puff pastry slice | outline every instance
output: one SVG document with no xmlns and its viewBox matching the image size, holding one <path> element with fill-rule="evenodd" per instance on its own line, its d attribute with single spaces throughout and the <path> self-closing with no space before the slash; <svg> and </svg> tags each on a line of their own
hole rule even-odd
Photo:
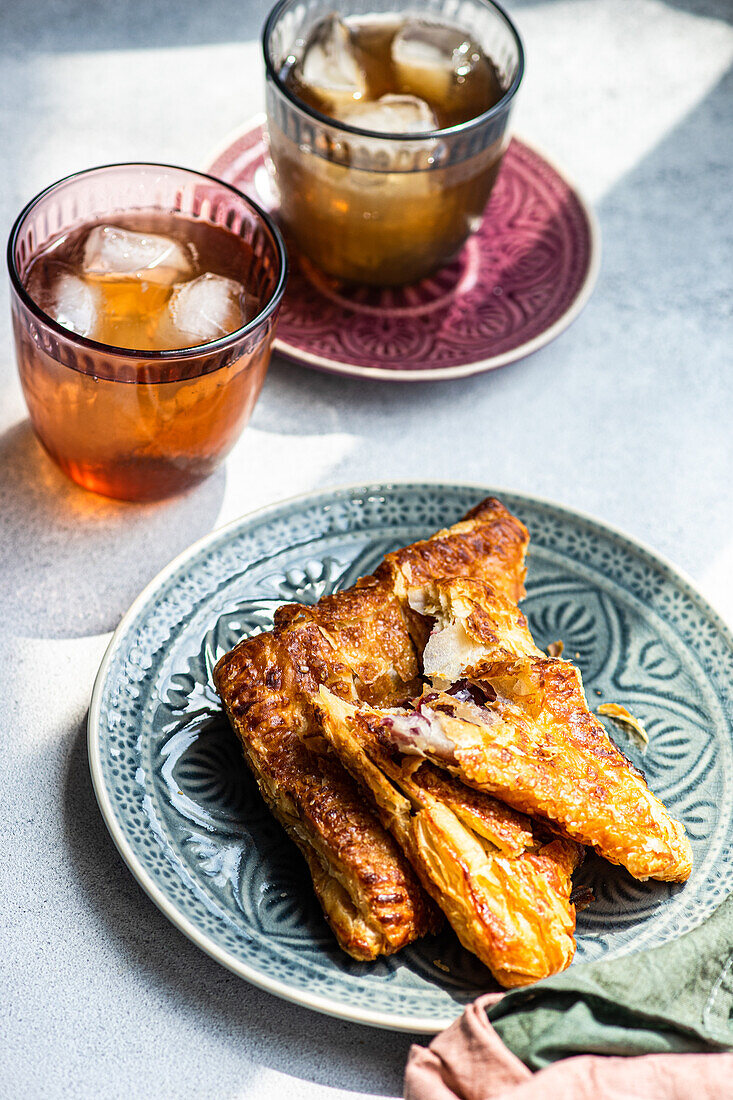
<svg viewBox="0 0 733 1100">
<path fill-rule="evenodd" d="M 424 894 L 406 857 L 369 807 L 353 780 L 333 756 L 311 751 L 304 742 L 312 725 L 312 717 L 301 689 L 302 675 L 281 639 L 270 633 L 244 641 L 219 661 L 214 671 L 214 681 L 266 803 L 305 857 L 317 896 L 341 947 L 356 959 L 367 960 L 394 952 L 439 925 L 436 909 Z"/>
<path fill-rule="evenodd" d="M 691 850 L 683 825 L 671 817 L 640 774 L 613 743 L 602 724 L 588 709 L 579 670 L 569 662 L 550 658 L 537 649 L 519 609 L 487 584 L 459 579 L 427 582 L 410 593 L 411 604 L 435 624 L 423 654 L 424 671 L 439 691 L 426 690 L 412 713 L 388 716 L 382 726 L 405 751 L 412 736 L 413 750 L 446 767 L 468 784 L 492 794 L 526 813 L 543 816 L 560 825 L 567 835 L 594 848 L 611 862 L 624 865 L 635 878 L 686 881 L 693 865 Z"/>
<path fill-rule="evenodd" d="M 342 762 L 369 792 L 384 823 L 407 854 L 422 883 L 447 916 L 463 945 L 481 959 L 504 987 L 523 986 L 566 968 L 574 954 L 575 909 L 570 901 L 571 875 L 582 856 L 582 847 L 569 840 L 555 837 L 532 821 L 484 795 L 479 795 L 427 763 L 405 758 L 365 720 L 360 709 L 321 687 L 316 705 L 322 729 Z"/>
</svg>

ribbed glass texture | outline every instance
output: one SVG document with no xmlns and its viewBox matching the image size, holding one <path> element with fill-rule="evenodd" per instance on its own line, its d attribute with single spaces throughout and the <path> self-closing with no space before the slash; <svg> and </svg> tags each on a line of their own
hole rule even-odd
<svg viewBox="0 0 733 1100">
<path fill-rule="evenodd" d="M 227 184 L 193 171 L 163 165 L 125 164 L 94 169 L 67 178 L 38 195 L 21 213 L 11 232 L 8 247 L 12 315 L 19 372 L 33 427 L 46 450 L 68 475 L 85 487 L 107 495 L 128 499 L 156 499 L 176 493 L 207 476 L 229 451 L 251 414 L 268 366 L 275 323 L 288 271 L 282 238 L 268 217 L 253 203 Z M 114 225 L 116 216 L 160 212 L 225 229 L 241 242 L 240 282 L 259 299 L 259 314 L 241 329 L 214 341 L 184 350 L 140 351 L 106 346 L 62 328 L 32 300 L 25 286 L 32 261 L 66 234 L 101 219 Z"/>
<path fill-rule="evenodd" d="M 523 72 L 523 50 L 518 33 L 502 9 L 487 0 L 422 0 L 419 8 L 399 10 L 399 15 L 449 24 L 465 30 L 495 64 L 505 93 L 499 103 L 474 119 L 419 137 L 369 132 L 332 120 L 298 100 L 280 77 L 287 57 L 301 46 L 312 26 L 336 8 L 342 17 L 383 14 L 393 20 L 396 13 L 394 0 L 345 0 L 335 5 L 327 0 L 283 0 L 272 11 L 263 32 L 270 166 L 280 197 L 280 215 L 299 252 L 323 270 L 338 278 L 374 285 L 399 285 L 416 281 L 449 261 L 479 224 L 498 173 L 508 138 L 507 126 Z"/>
</svg>

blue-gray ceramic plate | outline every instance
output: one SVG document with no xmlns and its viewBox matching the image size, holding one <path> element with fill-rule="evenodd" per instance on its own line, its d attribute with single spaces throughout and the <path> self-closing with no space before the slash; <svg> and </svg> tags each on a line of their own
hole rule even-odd
<svg viewBox="0 0 733 1100">
<path fill-rule="evenodd" d="M 215 532 L 178 557 L 140 596 L 119 626 L 102 663 L 89 712 L 89 751 L 93 781 L 104 819 L 123 858 L 155 903 L 194 942 L 241 977 L 301 1005 L 366 1024 L 431 1034 L 449 1023 L 479 993 L 493 987 L 489 973 L 446 932 L 373 964 L 356 963 L 339 951 L 313 897 L 301 857 L 265 809 L 212 690 L 211 671 L 218 657 L 244 635 L 269 628 L 274 609 L 284 601 L 311 602 L 371 571 L 385 553 L 455 521 L 490 490 L 456 484 L 386 484 L 325 491 L 269 507 Z M 689 833 L 696 859 L 688 884 L 640 883 L 594 856 L 587 859 L 580 876 L 595 891 L 595 904 L 578 915 L 578 961 L 617 956 L 662 944 L 701 923 L 733 887 L 733 759 L 732 727 L 733 638 L 691 584 L 647 549 L 598 522 L 547 502 L 508 493 L 501 497 L 527 524 L 531 533 L 526 611 L 539 646 L 561 639 L 582 670 L 590 706 L 620 702 L 645 724 L 650 739 L 647 747 L 606 719 L 610 733 Z"/>
</svg>

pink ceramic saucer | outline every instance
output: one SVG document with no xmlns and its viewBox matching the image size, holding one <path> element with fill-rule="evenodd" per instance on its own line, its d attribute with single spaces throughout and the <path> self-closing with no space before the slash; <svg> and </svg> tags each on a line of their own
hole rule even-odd
<svg viewBox="0 0 733 1100">
<path fill-rule="evenodd" d="M 299 364 L 334 373 L 392 381 L 424 381 L 463 377 L 497 368 L 527 356 L 550 342 L 576 318 L 592 292 L 599 266 L 600 238 L 595 216 L 576 191 L 543 157 L 515 138 L 509 146 L 481 227 L 468 241 L 458 258 L 433 276 L 407 288 L 381 289 L 346 286 L 299 263 L 291 248 L 292 272 L 280 312 L 275 349 Z M 262 115 L 229 139 L 208 166 L 208 172 L 234 185 L 277 214 L 265 162 Z"/>
</svg>

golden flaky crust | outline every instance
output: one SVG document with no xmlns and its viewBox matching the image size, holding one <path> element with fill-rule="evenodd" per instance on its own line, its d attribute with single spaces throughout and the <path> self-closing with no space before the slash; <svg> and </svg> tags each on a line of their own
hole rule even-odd
<svg viewBox="0 0 733 1100">
<path fill-rule="evenodd" d="M 420 709 L 452 746 L 453 760 L 447 760 L 445 750 L 442 762 L 467 783 L 497 796 L 520 810 L 545 817 L 561 826 L 566 834 L 595 849 L 611 862 L 625 866 L 635 877 L 685 882 L 691 872 L 692 854 L 683 826 L 670 816 L 639 773 L 613 743 L 601 723 L 588 708 L 578 668 L 568 662 L 547 657 L 536 648 L 522 616 L 485 583 L 457 579 L 425 585 L 418 598 L 430 609 L 440 608 L 440 617 L 424 655 L 425 670 L 439 687 L 447 680 L 467 679 L 479 688 L 479 702 L 428 692 Z"/>
<path fill-rule="evenodd" d="M 214 672 L 215 683 L 265 801 L 305 856 L 320 903 L 341 946 L 356 959 L 367 960 L 396 951 L 436 925 L 435 913 L 419 886 L 408 861 L 368 807 L 355 784 L 335 758 L 311 751 L 298 736 L 307 734 L 311 721 L 300 687 L 300 675 L 280 637 L 264 633 L 242 643 L 218 663 Z"/>
<path fill-rule="evenodd" d="M 310 670 L 316 682 L 327 684 L 339 694 L 381 705 L 393 705 L 395 701 L 414 696 L 421 686 L 416 649 L 411 639 L 404 610 L 386 580 L 366 576 L 353 588 L 322 598 L 316 606 L 291 605 L 282 607 L 275 614 L 275 631 L 287 631 L 294 645 L 299 645 L 299 660 L 302 667 Z M 335 686 L 340 681 L 340 689 Z"/>
<path fill-rule="evenodd" d="M 502 595 L 491 585 L 475 578 L 439 578 L 408 589 L 407 599 L 412 611 L 433 625 L 422 649 L 422 663 L 424 675 L 435 686 L 447 686 L 465 675 L 465 670 L 490 652 L 496 659 L 544 655 L 535 645 L 524 616 L 514 602 Z"/>
<path fill-rule="evenodd" d="M 452 696 L 441 694 L 430 698 L 427 710 L 439 705 L 439 728 L 453 746 L 454 762 L 443 763 L 468 784 L 491 793 L 526 813 L 541 815 L 561 826 L 568 835 L 591 847 L 611 862 L 625 866 L 635 878 L 685 882 L 691 873 L 692 855 L 683 826 L 669 815 L 661 801 L 650 791 L 643 778 L 613 744 L 599 721 L 588 710 L 576 668 L 547 658 L 479 666 L 471 671 L 477 682 L 487 685 L 496 693 L 480 708 L 471 708 L 470 715 Z"/>
<path fill-rule="evenodd" d="M 492 584 L 498 592 L 516 603 L 525 595 L 524 582 L 526 574 L 525 558 L 529 537 L 526 527 L 495 498 L 487 498 L 470 511 L 464 519 L 450 528 L 440 531 L 428 539 L 388 554 L 376 573 L 378 577 L 386 577 L 398 598 L 405 599 L 407 589 L 441 577 L 475 578 Z"/>
<path fill-rule="evenodd" d="M 369 724 L 370 707 L 357 708 L 321 687 L 317 707 L 322 729 L 343 763 L 371 795 L 383 821 L 409 857 L 427 891 L 442 908 L 464 946 L 480 958 L 504 987 L 524 986 L 566 968 L 574 954 L 575 909 L 570 901 L 571 877 L 583 854 L 580 845 L 553 836 L 522 815 L 513 812 L 492 798 L 475 793 L 426 763 L 402 755 L 379 736 L 379 724 Z"/>
</svg>

